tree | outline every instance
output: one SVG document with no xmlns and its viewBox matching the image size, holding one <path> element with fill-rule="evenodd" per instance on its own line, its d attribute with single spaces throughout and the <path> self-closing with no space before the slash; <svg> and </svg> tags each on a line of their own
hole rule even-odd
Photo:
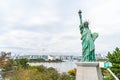
<svg viewBox="0 0 120 80">
<path fill-rule="evenodd" d="M 28 59 L 24 58 L 26 59 L 20 59 L 16 60 L 16 63 L 18 67 L 28 68 L 27 67 L 29 66 L 28 61 Z"/>
<path fill-rule="evenodd" d="M 8 54 L 3 54 L 5 55 L 0 56 L 0 69 L 4 68 L 6 64 L 6 60 L 5 59 L 7 55 Z"/>
<path fill-rule="evenodd" d="M 1 56 L 0 57 L 0 69 L 3 71 L 1 73 L 3 78 L 8 77 L 6 76 L 10 76 L 10 75 L 13 71 L 13 60 L 8 57 L 9 56 L 6 56 L 10 54 L 6 53 Z"/>
<path fill-rule="evenodd" d="M 5 57 L 9 54 L 5 53 L 4 55 L 0 56 L 0 69 L 4 69 L 7 70 L 7 71 L 12 69 L 13 64 L 13 60 L 12 59 L 8 59 Z"/>
<path fill-rule="evenodd" d="M 112 63 L 112 67 L 110 68 L 116 76 L 120 79 L 120 49 L 117 47 L 113 52 L 113 53 L 108 52 L 108 53 L 107 57 L 110 62 Z"/>
</svg>

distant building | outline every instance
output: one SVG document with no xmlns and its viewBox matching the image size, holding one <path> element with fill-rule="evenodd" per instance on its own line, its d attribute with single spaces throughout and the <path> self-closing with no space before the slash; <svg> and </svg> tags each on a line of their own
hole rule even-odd
<svg viewBox="0 0 120 80">
<path fill-rule="evenodd" d="M 15 55 L 14 59 L 25 59 L 23 58 L 32 59 L 43 59 L 48 60 L 48 55 L 26 55 L 18 56 L 20 55 L 16 56 Z"/>
<path fill-rule="evenodd" d="M 20 55 L 16 56 L 15 55 L 14 59 L 21 59 L 25 58 L 30 59 L 38 59 L 51 60 L 56 60 L 57 59 L 65 61 L 69 61 L 80 60 L 81 58 L 81 56 L 77 56 L 69 55 L 26 55 L 18 56 Z"/>
<path fill-rule="evenodd" d="M 55 56 L 51 55 L 48 55 L 48 60 L 55 60 L 56 59 Z"/>
<path fill-rule="evenodd" d="M 96 60 L 103 59 L 107 59 L 105 55 L 101 54 L 95 54 Z"/>
<path fill-rule="evenodd" d="M 21 55 L 23 56 L 18 55 L 13 58 L 15 59 L 21 59 L 25 58 L 30 59 L 39 59 L 50 60 L 54 60 L 58 59 L 64 61 L 80 61 L 82 57 L 82 56 L 66 55 Z M 101 54 L 95 54 L 97 60 L 100 59 L 106 59 L 106 57 Z"/>
</svg>

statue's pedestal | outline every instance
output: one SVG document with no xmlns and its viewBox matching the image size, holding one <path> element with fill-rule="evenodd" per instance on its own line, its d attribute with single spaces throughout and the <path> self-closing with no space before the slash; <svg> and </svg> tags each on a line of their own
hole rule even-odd
<svg viewBox="0 0 120 80">
<path fill-rule="evenodd" d="M 76 80 L 103 80 L 102 77 L 101 71 L 99 67 L 99 63 L 97 62 L 78 62 L 76 63 L 77 67 Z"/>
</svg>

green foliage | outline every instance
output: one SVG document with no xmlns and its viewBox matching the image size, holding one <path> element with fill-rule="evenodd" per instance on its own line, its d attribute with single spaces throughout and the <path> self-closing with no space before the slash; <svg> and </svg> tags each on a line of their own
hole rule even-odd
<svg viewBox="0 0 120 80">
<path fill-rule="evenodd" d="M 53 80 L 57 80 L 59 78 L 59 74 L 56 69 L 49 69 L 48 72 L 50 76 L 52 79 Z"/>
<path fill-rule="evenodd" d="M 50 60 L 47 62 L 63 62 L 63 61 L 59 59 L 54 59 L 56 60 Z"/>
<path fill-rule="evenodd" d="M 55 72 L 56 69 L 52 67 L 50 67 L 46 70 L 50 71 L 54 70 Z"/>
<path fill-rule="evenodd" d="M 47 68 L 44 66 L 42 65 L 40 66 L 36 69 L 40 72 L 42 72 L 42 73 L 47 71 Z"/>
<path fill-rule="evenodd" d="M 76 68 L 73 69 L 68 71 L 68 74 L 72 76 L 75 76 L 76 74 Z"/>
<path fill-rule="evenodd" d="M 106 77 L 108 78 L 104 78 L 103 80 L 115 80 L 111 77 Z"/>
<path fill-rule="evenodd" d="M 108 53 L 107 57 L 110 62 L 112 63 L 112 67 L 110 68 L 113 72 L 113 74 L 114 72 L 116 76 L 120 79 L 120 49 L 118 48 L 116 48 L 113 52 L 113 53 L 108 52 Z"/>
<path fill-rule="evenodd" d="M 64 74 L 61 74 L 59 78 L 56 80 L 75 80 L 73 79 L 68 75 L 66 73 L 62 73 Z"/>
<path fill-rule="evenodd" d="M 29 62 L 45 62 L 45 60 L 43 59 L 29 59 Z"/>
<path fill-rule="evenodd" d="M 19 67 L 20 66 L 24 68 L 26 68 L 30 65 L 26 64 L 28 63 L 28 59 L 24 58 L 26 59 L 17 59 L 16 61 L 16 65 Z"/>
<path fill-rule="evenodd" d="M 9 60 L 3 62 L 6 63 L 2 65 L 4 66 L 2 67 L 4 72 L 7 71 L 9 71 L 13 69 L 13 60 L 11 59 L 7 59 Z"/>
<path fill-rule="evenodd" d="M 48 68 L 42 65 L 40 66 L 30 66 L 26 63 L 28 63 L 28 59 L 20 59 L 14 60 L 10 59 L 4 62 L 4 56 L 2 57 L 0 57 L 0 67 L 4 68 L 2 67 L 4 67 L 5 70 L 3 76 L 5 78 L 9 78 L 11 80 L 75 80 L 73 79 L 68 75 L 65 73 L 60 73 L 62 74 L 58 73 L 58 72 L 55 68 L 49 67 L 51 68 Z"/>
<path fill-rule="evenodd" d="M 13 72 L 11 76 L 10 75 L 10 80 L 75 80 L 75 78 L 71 78 L 70 76 L 65 73 L 59 74 L 61 73 L 57 73 L 59 72 L 54 68 L 50 67 L 50 68 L 45 67 L 42 65 L 40 66 L 29 66 L 27 69 L 22 67 L 18 68 L 15 72 L 14 70 L 14 74 Z"/>
<path fill-rule="evenodd" d="M 110 75 L 109 71 L 105 68 L 101 68 L 101 69 L 103 76 L 110 76 Z"/>
<path fill-rule="evenodd" d="M 105 68 L 101 68 L 102 73 L 105 78 L 103 79 L 106 80 L 114 80 L 114 79 L 107 69 Z"/>
<path fill-rule="evenodd" d="M 59 59 L 53 60 L 47 60 L 43 59 L 39 58 L 41 59 L 29 59 L 29 62 L 63 62 L 63 61 Z"/>
</svg>

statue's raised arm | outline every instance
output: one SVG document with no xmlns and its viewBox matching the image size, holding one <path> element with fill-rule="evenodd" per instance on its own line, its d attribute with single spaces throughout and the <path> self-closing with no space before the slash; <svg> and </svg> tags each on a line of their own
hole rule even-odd
<svg viewBox="0 0 120 80">
<path fill-rule="evenodd" d="M 84 27 L 83 23 L 82 22 L 82 13 L 81 15 L 82 11 L 80 9 L 78 13 L 79 14 L 80 22 L 79 28 L 80 30 L 81 35 L 82 34 Z"/>
<path fill-rule="evenodd" d="M 79 15 L 80 19 L 80 23 L 82 26 L 82 13 L 81 15 L 82 11 L 80 9 L 78 13 Z"/>
</svg>

